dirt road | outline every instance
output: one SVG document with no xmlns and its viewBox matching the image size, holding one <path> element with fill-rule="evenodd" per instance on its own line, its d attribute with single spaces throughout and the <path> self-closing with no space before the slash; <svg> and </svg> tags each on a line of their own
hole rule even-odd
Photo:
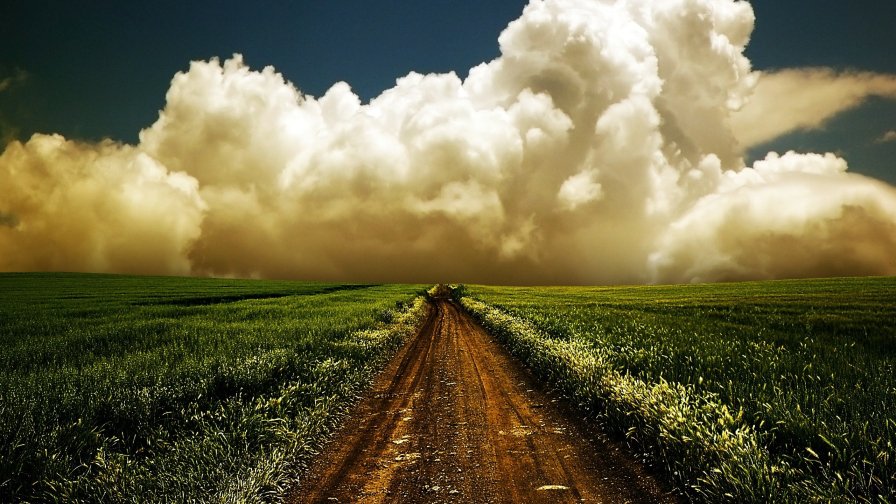
<svg viewBox="0 0 896 504">
<path fill-rule="evenodd" d="M 357 407 L 335 439 L 317 459 L 308 477 L 293 493 L 291 502 L 455 502 L 474 503 L 497 502 L 675 502 L 668 493 L 619 447 L 588 431 L 549 395 L 539 391 L 532 377 L 465 313 L 451 301 L 436 300 L 429 318 L 418 336 L 407 344 L 375 383 L 372 393 Z"/>
</svg>

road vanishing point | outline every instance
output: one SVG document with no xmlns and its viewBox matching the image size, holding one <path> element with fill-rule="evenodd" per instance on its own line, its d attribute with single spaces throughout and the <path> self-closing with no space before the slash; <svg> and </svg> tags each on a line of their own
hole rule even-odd
<svg viewBox="0 0 896 504">
<path fill-rule="evenodd" d="M 289 497 L 292 503 L 387 503 L 395 502 L 536 503 L 592 502 L 597 503 L 649 503 L 678 502 L 678 498 L 617 442 L 609 440 L 580 420 L 575 411 L 555 394 L 546 392 L 536 379 L 455 302 L 443 296 L 433 298 L 426 321 L 415 337 L 409 340 L 375 381 L 372 389 L 352 411 L 345 422 L 313 464 L 307 476 Z"/>
</svg>

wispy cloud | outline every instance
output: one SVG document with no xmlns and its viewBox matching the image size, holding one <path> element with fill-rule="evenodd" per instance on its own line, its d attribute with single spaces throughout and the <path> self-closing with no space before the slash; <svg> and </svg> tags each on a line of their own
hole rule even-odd
<svg viewBox="0 0 896 504">
<path fill-rule="evenodd" d="M 885 143 L 896 142 L 896 130 L 890 130 L 881 135 L 876 141 L 876 143 Z"/>
<path fill-rule="evenodd" d="M 865 72 L 840 72 L 827 68 L 783 69 L 761 74 L 754 92 L 745 106 L 733 116 L 732 126 L 737 137 L 745 148 L 759 145 L 794 131 L 821 128 L 832 118 L 863 103 L 867 99 L 874 96 L 896 99 L 896 75 Z"/>
<path fill-rule="evenodd" d="M 4 76 L 0 76 L 0 93 L 11 89 L 25 82 L 29 78 L 29 74 L 24 69 L 16 68 L 11 73 L 11 75 Z"/>
</svg>

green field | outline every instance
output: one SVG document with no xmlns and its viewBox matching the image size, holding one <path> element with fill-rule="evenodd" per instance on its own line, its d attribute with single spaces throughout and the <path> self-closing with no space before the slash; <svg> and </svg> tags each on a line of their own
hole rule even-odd
<svg viewBox="0 0 896 504">
<path fill-rule="evenodd" d="M 625 438 L 633 448 L 662 468 L 688 496 L 696 500 L 747 502 L 896 502 L 896 278 L 868 278 L 677 286 L 590 288 L 522 288 L 462 286 L 454 291 L 463 304 L 540 376 L 578 402 L 590 417 Z"/>
<path fill-rule="evenodd" d="M 86 502 L 276 500 L 291 485 L 375 372 L 422 320 L 424 286 L 342 284 L 68 274 L 0 274 L 0 502 L 35 501 Z M 549 385 L 572 397 L 589 419 L 626 440 L 637 454 L 657 466 L 690 499 L 714 502 L 896 502 L 896 278 L 868 278 L 676 286 L 564 288 L 457 287 L 453 292 L 466 308 Z"/>
<path fill-rule="evenodd" d="M 95 502 L 174 501 L 251 501 L 279 495 L 292 481 L 372 375 L 420 321 L 425 308 L 420 295 L 426 287 L 407 285 L 348 285 L 288 282 L 67 274 L 0 274 L 0 502 L 31 501 Z"/>
</svg>

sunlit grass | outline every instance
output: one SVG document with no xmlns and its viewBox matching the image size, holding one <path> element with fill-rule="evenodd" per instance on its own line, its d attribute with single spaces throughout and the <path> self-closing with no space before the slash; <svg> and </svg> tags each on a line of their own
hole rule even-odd
<svg viewBox="0 0 896 504">
<path fill-rule="evenodd" d="M 259 281 L 82 275 L 0 274 L 0 502 L 24 499 L 74 501 L 188 501 L 252 500 L 281 495 L 365 383 L 418 322 L 425 309 L 419 296 L 426 287 L 405 285 L 379 286 Z"/>
<path fill-rule="evenodd" d="M 663 466 L 689 496 L 710 501 L 724 500 L 766 502 L 843 499 L 866 501 L 893 501 L 896 494 L 896 462 L 893 455 L 896 442 L 896 278 L 870 278 L 680 286 L 593 288 L 540 288 L 466 287 L 464 304 L 540 374 L 578 400 L 594 416 L 626 436 L 631 443 Z"/>
</svg>

